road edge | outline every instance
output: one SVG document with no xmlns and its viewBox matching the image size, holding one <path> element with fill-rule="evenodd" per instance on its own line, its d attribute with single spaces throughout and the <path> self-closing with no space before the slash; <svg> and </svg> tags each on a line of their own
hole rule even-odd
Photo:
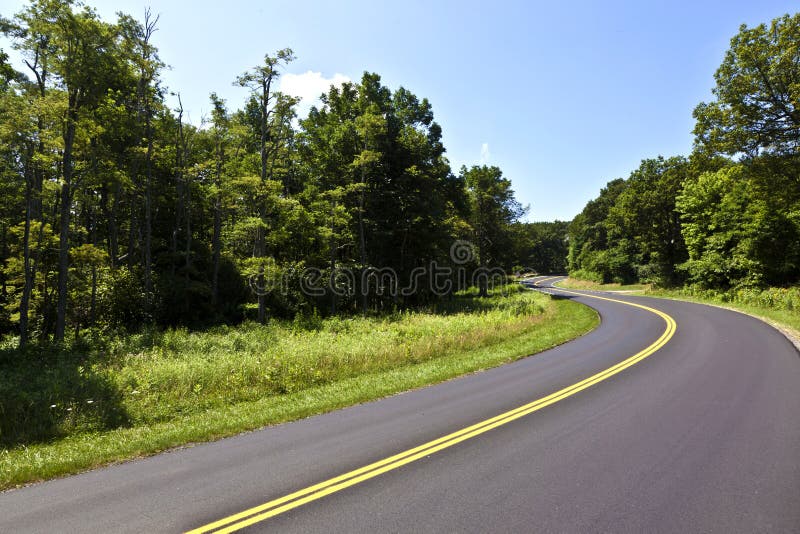
<svg viewBox="0 0 800 534">
<path fill-rule="evenodd" d="M 784 336 L 794 347 L 800 356 L 800 332 L 784 324 L 764 316 L 759 315 L 729 306 L 715 303 L 674 297 L 655 295 L 649 295 L 644 293 L 638 296 L 660 299 L 672 300 L 694 304 L 703 305 L 731 311 L 754 318 L 766 324 Z"/>
<path fill-rule="evenodd" d="M 669 296 L 648 294 L 646 290 L 615 291 L 611 290 L 583 290 L 592 292 L 616 294 L 629 294 L 632 296 L 638 296 L 684 302 L 695 304 L 704 305 L 727 310 L 742 314 L 756 319 L 766 324 L 781 333 L 794 347 L 800 356 L 800 331 L 767 317 L 751 313 L 737 308 L 716 303 L 677 297 Z M 559 286 L 560 281 L 553 284 L 553 286 L 563 289 L 570 289 Z"/>
</svg>

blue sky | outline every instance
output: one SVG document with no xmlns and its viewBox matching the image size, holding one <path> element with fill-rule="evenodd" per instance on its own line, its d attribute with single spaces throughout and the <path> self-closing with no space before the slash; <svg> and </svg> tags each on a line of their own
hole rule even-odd
<svg viewBox="0 0 800 534">
<path fill-rule="evenodd" d="M 389 87 L 403 86 L 432 102 L 453 168 L 485 162 L 499 166 L 513 183 L 519 201 L 531 206 L 528 220 L 572 219 L 609 179 L 628 176 L 642 158 L 690 153 L 693 106 L 712 97 L 713 75 L 741 22 L 751 26 L 799 9 L 797 2 L 776 0 L 580 2 L 506 1 L 328 1 L 278 0 L 213 2 L 178 0 L 147 3 L 140 0 L 88 1 L 109 21 L 120 10 L 140 18 L 147 4 L 161 16 L 155 40 L 163 60 L 172 67 L 162 77 L 170 90 L 180 91 L 191 121 L 196 123 L 209 111 L 208 94 L 215 90 L 234 109 L 244 102 L 244 90 L 231 86 L 234 78 L 279 48 L 291 47 L 299 58 L 286 69 L 283 90 L 305 96 L 306 104 L 331 80 L 358 79 L 364 70 L 378 72 Z M 3 0 L 2 16 L 14 14 L 25 2 Z"/>
</svg>

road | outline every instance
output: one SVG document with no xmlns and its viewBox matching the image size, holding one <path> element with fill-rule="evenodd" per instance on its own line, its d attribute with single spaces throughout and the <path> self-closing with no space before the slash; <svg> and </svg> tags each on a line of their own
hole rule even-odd
<svg viewBox="0 0 800 534">
<path fill-rule="evenodd" d="M 259 532 L 800 532 L 800 354 L 781 334 L 757 320 L 734 312 L 690 303 L 610 294 L 541 289 L 593 306 L 601 315 L 602 325 L 584 337 L 518 362 L 367 404 L 0 494 L 0 532 L 182 532 L 226 518 L 219 529 Z M 536 282 L 547 287 L 558 279 L 540 277 Z M 288 494 L 287 500 L 251 510 Z M 670 318 L 678 325 L 671 333 Z"/>
</svg>

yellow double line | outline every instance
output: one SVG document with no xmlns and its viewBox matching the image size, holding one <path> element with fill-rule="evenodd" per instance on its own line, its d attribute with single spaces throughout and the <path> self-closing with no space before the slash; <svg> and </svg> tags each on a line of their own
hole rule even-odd
<svg viewBox="0 0 800 534">
<path fill-rule="evenodd" d="M 532 284 L 536 287 L 542 287 L 544 286 L 539 286 L 539 282 L 540 283 L 556 279 L 557 278 L 561 278 L 561 276 L 553 276 L 545 278 L 538 280 L 534 280 Z"/>
<path fill-rule="evenodd" d="M 661 311 L 641 304 L 554 288 L 558 291 L 622 304 L 642 309 L 657 315 L 665 321 L 666 329 L 656 341 L 641 351 L 613 366 L 572 385 L 529 403 L 455 432 L 392 456 L 271 501 L 189 531 L 189 534 L 215 533 L 219 534 L 233 532 L 275 516 L 390 471 L 477 436 L 546 407 L 605 380 L 644 359 L 664 346 L 674 336 L 677 326 L 673 318 Z M 557 277 L 536 281 L 543 282 Z"/>
</svg>

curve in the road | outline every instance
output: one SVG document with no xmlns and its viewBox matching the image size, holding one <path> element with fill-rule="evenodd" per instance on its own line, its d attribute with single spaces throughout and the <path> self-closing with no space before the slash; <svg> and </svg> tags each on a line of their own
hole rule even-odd
<svg viewBox="0 0 800 534">
<path fill-rule="evenodd" d="M 800 532 L 800 359 L 794 347 L 778 332 L 756 319 L 726 310 L 685 302 L 603 293 L 570 292 L 548 287 L 538 288 L 594 307 L 603 319 L 600 326 L 584 336 L 532 357 L 421 389 L 305 419 L 0 494 L 0 533 L 181 532 L 258 507 L 263 503 L 367 466 L 514 410 L 619 364 L 621 355 L 640 353 L 665 333 L 665 319 L 639 308 L 593 297 L 611 298 L 656 309 L 674 318 L 681 326 L 656 355 L 529 416 L 511 420 L 474 439 L 468 439 L 405 465 L 247 527 L 248 532 L 314 533 L 347 532 L 726 532 Z M 554 281 L 539 277 L 534 282 L 547 287 Z M 220 528 L 242 525 L 237 518 Z"/>
<path fill-rule="evenodd" d="M 400 453 L 265 503 L 191 530 L 188 534 L 225 534 L 237 531 L 383 474 L 504 425 L 578 393 L 615 375 L 643 360 L 663 347 L 674 335 L 677 325 L 674 319 L 662 311 L 640 304 L 594 295 L 583 294 L 558 288 L 559 292 L 612 302 L 641 309 L 656 315 L 664 320 L 666 327 L 658 339 L 637 353 L 604 370 L 560 390 L 488 419 Z M 561 278 L 556 276 L 542 279 L 532 282 L 533 287 L 543 287 L 539 284 Z"/>
</svg>

